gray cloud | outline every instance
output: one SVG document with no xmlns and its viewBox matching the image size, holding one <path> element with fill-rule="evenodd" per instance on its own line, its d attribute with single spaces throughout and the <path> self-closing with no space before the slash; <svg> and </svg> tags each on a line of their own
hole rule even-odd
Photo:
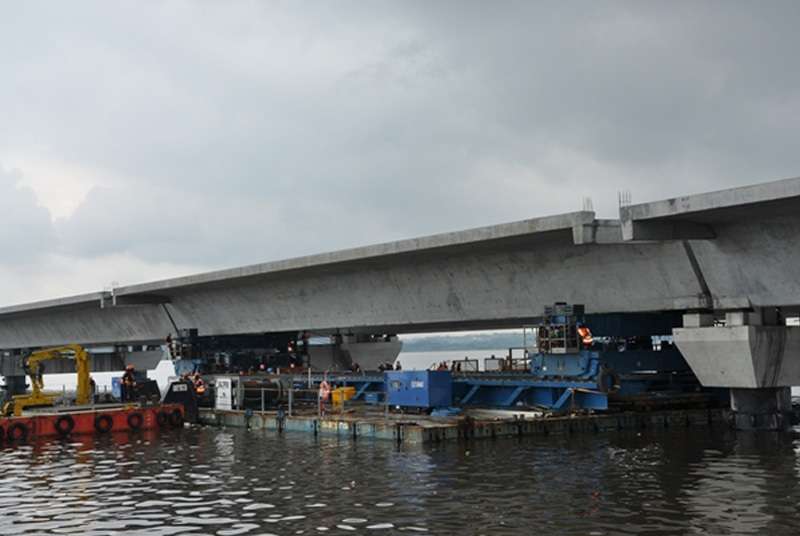
<svg viewBox="0 0 800 536">
<path fill-rule="evenodd" d="M 18 185 L 22 178 L 20 172 L 4 169 L 0 164 L 0 213 L 2 220 L 0 227 L 0 264 L 9 264 L 27 266 L 39 260 L 41 255 L 56 246 L 55 233 L 47 210 L 37 205 L 34 193 L 29 189 Z"/>
<path fill-rule="evenodd" d="M 800 7 L 797 3 L 653 2 L 402 2 L 238 3 L 174 2 L 159 4 L 85 2 L 56 4 L 28 2 L 3 6 L 0 58 L 9 82 L 0 85 L 0 158 L 15 158 L 23 172 L 25 158 L 66 161 L 103 178 L 73 216 L 55 221 L 56 242 L 43 242 L 52 250 L 86 259 L 124 253 L 150 263 L 166 261 L 201 269 L 276 258 L 577 209 L 582 196 L 591 195 L 603 216 L 614 216 L 617 190 L 630 189 L 638 201 L 797 175 L 800 162 L 795 140 L 800 126 L 800 73 L 795 56 Z M 24 242 L 16 233 L 5 241 Z"/>
</svg>

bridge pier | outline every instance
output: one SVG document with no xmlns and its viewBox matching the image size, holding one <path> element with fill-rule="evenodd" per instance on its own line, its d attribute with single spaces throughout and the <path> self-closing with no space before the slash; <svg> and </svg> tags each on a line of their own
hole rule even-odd
<svg viewBox="0 0 800 536">
<path fill-rule="evenodd" d="M 734 388 L 730 389 L 730 401 L 734 420 L 733 425 L 739 430 L 784 430 L 791 424 L 791 387 L 778 387 L 776 388 L 760 388 L 752 389 Z"/>
<path fill-rule="evenodd" d="M 800 327 L 782 325 L 774 308 L 726 312 L 724 324 L 714 325 L 714 315 L 696 313 L 684 315 L 684 327 L 673 329 L 675 343 L 703 386 L 729 388 L 735 428 L 742 430 L 782 430 L 790 425 L 791 402 L 790 389 L 791 385 L 800 385 Z"/>
</svg>

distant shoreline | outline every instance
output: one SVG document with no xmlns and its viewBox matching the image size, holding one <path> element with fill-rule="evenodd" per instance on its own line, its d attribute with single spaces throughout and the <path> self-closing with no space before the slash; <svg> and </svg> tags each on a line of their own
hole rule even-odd
<svg viewBox="0 0 800 536">
<path fill-rule="evenodd" d="M 522 332 L 506 333 L 471 335 L 446 335 L 403 339 L 403 352 L 423 352 L 456 351 L 493 350 L 515 347 L 521 347 L 523 343 Z"/>
</svg>

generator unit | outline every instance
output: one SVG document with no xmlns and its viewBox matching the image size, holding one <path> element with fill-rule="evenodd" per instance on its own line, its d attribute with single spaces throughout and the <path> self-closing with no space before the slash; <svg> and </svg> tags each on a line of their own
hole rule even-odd
<svg viewBox="0 0 800 536">
<path fill-rule="evenodd" d="M 407 371 L 388 371 L 384 373 L 386 400 L 389 405 L 394 406 L 413 408 L 431 409 L 451 406 L 453 399 L 453 381 L 450 371 L 411 370 Z"/>
</svg>

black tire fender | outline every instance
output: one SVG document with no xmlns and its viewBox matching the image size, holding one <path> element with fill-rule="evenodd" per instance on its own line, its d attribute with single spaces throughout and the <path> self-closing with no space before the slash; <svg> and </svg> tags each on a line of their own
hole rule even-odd
<svg viewBox="0 0 800 536">
<path fill-rule="evenodd" d="M 71 433 L 75 426 L 75 422 L 73 418 L 69 415 L 60 415 L 55 421 L 54 426 L 56 431 L 60 436 L 65 437 Z"/>
<path fill-rule="evenodd" d="M 127 422 L 130 429 L 135 431 L 141 429 L 144 422 L 144 418 L 142 414 L 138 412 L 134 412 L 127 415 Z"/>
<path fill-rule="evenodd" d="M 156 421 L 159 426 L 162 427 L 166 426 L 169 422 L 169 416 L 166 412 L 162 410 L 157 413 L 156 417 Z"/>
<path fill-rule="evenodd" d="M 184 420 L 182 412 L 178 409 L 174 409 L 169 416 L 169 421 L 172 426 L 176 428 L 182 427 Z"/>
<path fill-rule="evenodd" d="M 108 415 L 103 414 L 95 417 L 94 424 L 95 430 L 100 433 L 107 433 L 111 431 L 113 427 L 113 419 Z"/>
<path fill-rule="evenodd" d="M 6 433 L 7 437 L 10 441 L 24 441 L 27 439 L 29 432 L 28 426 L 25 424 L 20 422 L 16 422 L 9 426 Z"/>
</svg>

